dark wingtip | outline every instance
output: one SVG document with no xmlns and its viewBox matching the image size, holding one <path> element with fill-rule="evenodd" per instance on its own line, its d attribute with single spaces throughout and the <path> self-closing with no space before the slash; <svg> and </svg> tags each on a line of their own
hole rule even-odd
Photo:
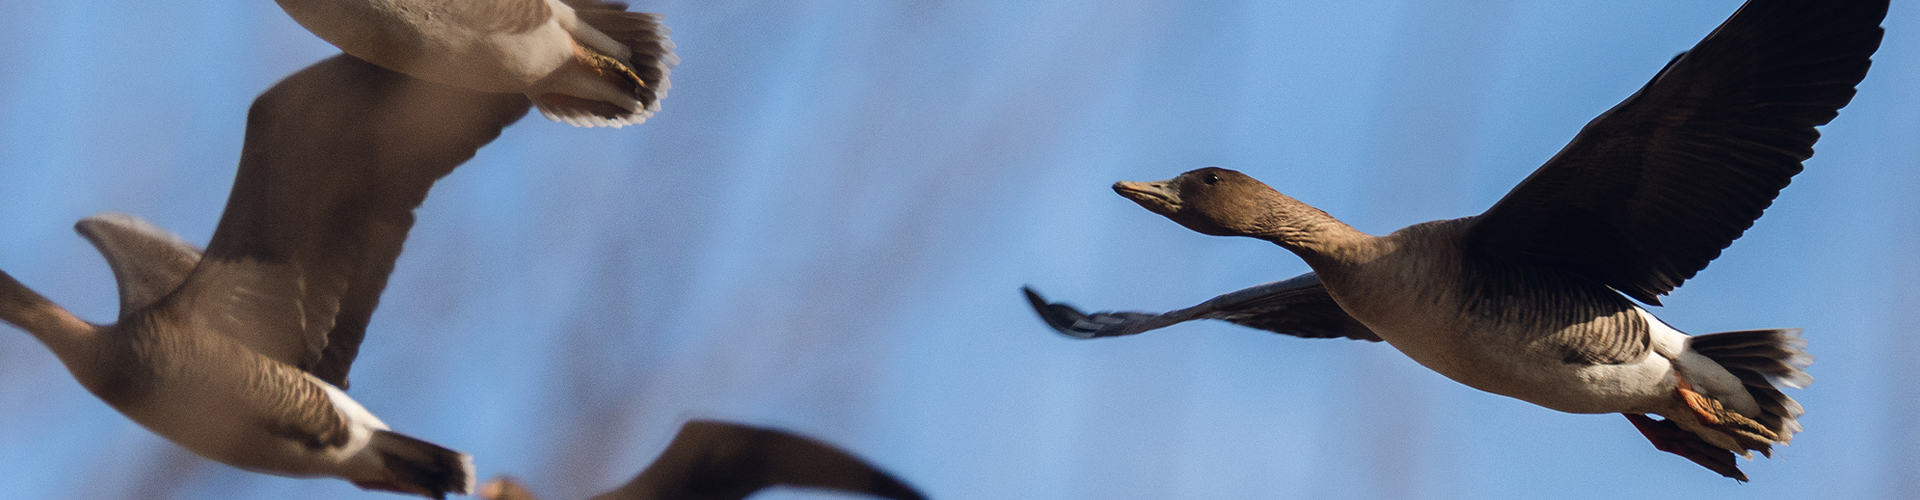
<svg viewBox="0 0 1920 500">
<path fill-rule="evenodd" d="M 1033 309 L 1049 327 L 1061 334 L 1074 338 L 1087 339 L 1097 337 L 1096 332 L 1073 328 L 1076 322 L 1087 317 L 1085 313 L 1064 304 L 1048 302 L 1030 286 L 1023 286 L 1022 291 Z"/>
</svg>

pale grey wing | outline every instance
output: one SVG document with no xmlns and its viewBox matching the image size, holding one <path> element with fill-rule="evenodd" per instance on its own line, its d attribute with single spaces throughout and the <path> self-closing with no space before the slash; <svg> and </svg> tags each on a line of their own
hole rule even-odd
<svg viewBox="0 0 1920 500">
<path fill-rule="evenodd" d="M 1307 273 L 1290 279 L 1262 284 L 1221 295 L 1193 307 L 1159 314 L 1135 311 L 1084 313 L 1063 303 L 1050 303 L 1029 287 L 1023 287 L 1023 291 L 1034 309 L 1050 327 L 1063 334 L 1078 338 L 1090 338 L 1132 335 L 1198 319 L 1222 320 L 1249 327 L 1304 338 L 1347 338 L 1369 341 L 1382 341 L 1378 335 L 1346 313 L 1327 293 L 1315 273 Z"/>
<path fill-rule="evenodd" d="M 204 257 L 179 295 L 200 325 L 215 329 L 272 358 L 306 370 L 322 380 L 343 388 L 367 325 L 420 205 L 434 182 L 471 157 L 529 109 L 530 103 L 521 94 L 492 94 L 429 83 L 340 54 L 294 74 L 257 98 L 249 113 L 246 137 L 232 195 Z"/>
<path fill-rule="evenodd" d="M 695 420 L 686 424 L 657 460 L 622 488 L 595 496 L 590 500 L 649 500 L 654 499 L 739 500 L 765 488 L 780 485 L 823 489 L 898 500 L 925 500 L 925 496 L 901 480 L 865 461 L 829 444 L 788 432 L 716 421 Z"/>
<path fill-rule="evenodd" d="M 1851 100 L 1882 37 L 1888 0 L 1751 0 L 1692 49 L 1676 57 L 1639 91 L 1586 125 L 1567 146 L 1473 222 L 1468 234 L 1470 247 L 1486 258 L 1540 263 L 1587 277 L 1649 305 L 1697 273 L 1749 228 L 1810 157 L 1819 134 L 1815 127 L 1829 122 Z"/>
<path fill-rule="evenodd" d="M 181 286 L 201 258 L 201 250 L 172 233 L 130 215 L 115 213 L 105 213 L 85 218 L 75 224 L 75 230 L 91 242 L 104 256 L 113 272 L 118 285 L 120 300 L 120 314 L 124 316 L 152 305 Z"/>
</svg>

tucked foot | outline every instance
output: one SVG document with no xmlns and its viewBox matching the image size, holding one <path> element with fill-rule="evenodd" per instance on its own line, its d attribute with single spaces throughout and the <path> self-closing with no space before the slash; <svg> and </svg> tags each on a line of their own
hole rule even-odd
<svg viewBox="0 0 1920 500">
<path fill-rule="evenodd" d="M 1737 466 L 1734 453 L 1706 441 L 1694 433 L 1681 428 L 1671 420 L 1656 420 L 1644 414 L 1625 413 L 1624 415 L 1657 449 L 1678 455 L 1724 476 L 1744 483 L 1748 478 Z"/>
<path fill-rule="evenodd" d="M 1746 450 L 1758 451 L 1765 456 L 1771 457 L 1770 450 L 1773 443 L 1782 441 L 1780 435 L 1755 420 L 1725 408 L 1721 402 L 1698 393 L 1683 375 L 1676 371 L 1674 375 L 1677 381 L 1677 396 L 1699 419 L 1701 423 L 1732 438 L 1735 443 Z M 1741 454 L 1751 458 L 1750 454 L 1742 451 Z"/>
</svg>

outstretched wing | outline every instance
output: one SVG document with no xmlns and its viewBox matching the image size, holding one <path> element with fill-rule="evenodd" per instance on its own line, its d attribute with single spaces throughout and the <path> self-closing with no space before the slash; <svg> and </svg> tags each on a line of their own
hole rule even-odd
<svg viewBox="0 0 1920 500">
<path fill-rule="evenodd" d="M 484 93 L 424 82 L 342 54 L 295 73 L 256 99 L 249 113 L 245 142 L 232 194 L 202 261 L 178 295 L 199 326 L 232 336 L 271 358 L 300 368 L 342 389 L 366 327 L 414 219 L 412 210 L 421 204 L 433 183 L 467 160 L 529 109 L 523 95 Z"/>
<path fill-rule="evenodd" d="M 1267 331 L 1305 338 L 1347 338 L 1377 342 L 1383 339 L 1346 313 L 1327 293 L 1315 273 L 1308 273 L 1285 280 L 1262 284 L 1221 295 L 1193 307 L 1158 314 L 1142 312 L 1098 312 L 1090 315 L 1062 303 L 1049 303 L 1028 286 L 1022 290 L 1035 310 L 1049 326 L 1063 334 L 1078 338 L 1090 338 L 1132 335 L 1198 319 L 1216 319 Z"/>
<path fill-rule="evenodd" d="M 1818 126 L 1829 122 L 1851 99 L 1870 65 L 1869 57 L 1880 45 L 1888 0 L 1752 0 L 1692 49 L 1676 57 L 1637 93 L 1592 121 L 1566 147 L 1474 222 L 1468 233 L 1470 247 L 1488 257 L 1533 261 L 1580 274 L 1649 304 L 1693 276 L 1752 225 L 1812 154 Z"/>
<path fill-rule="evenodd" d="M 635 500 L 665 498 L 696 500 L 739 500 L 765 488 L 779 485 L 824 489 L 898 500 L 924 500 L 925 496 L 898 479 L 859 458 L 828 444 L 788 432 L 716 421 L 695 420 L 686 424 L 658 460 L 622 488 L 596 496 L 591 500 Z"/>
</svg>

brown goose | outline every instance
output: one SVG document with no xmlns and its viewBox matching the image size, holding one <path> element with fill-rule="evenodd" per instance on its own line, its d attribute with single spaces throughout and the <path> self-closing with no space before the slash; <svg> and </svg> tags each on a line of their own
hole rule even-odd
<svg viewBox="0 0 1920 500">
<path fill-rule="evenodd" d="M 547 118 L 577 126 L 621 126 L 642 123 L 657 110 L 669 87 L 669 68 L 678 63 L 668 31 L 655 14 L 626 12 L 626 4 L 596 0 L 277 0 L 297 23 L 351 55 L 428 81 L 488 92 L 525 93 Z"/>
<path fill-rule="evenodd" d="M 924 500 L 924 496 L 903 482 L 836 447 L 792 433 L 723 422 L 695 420 L 686 424 L 656 461 L 621 488 L 595 496 L 589 500 L 741 500 L 761 490 L 780 485 L 848 492 L 898 500 Z M 479 496 L 488 500 L 538 500 L 525 486 L 509 478 L 497 478 L 482 486 Z"/>
<path fill-rule="evenodd" d="M 1733 456 L 1789 443 L 1803 409 L 1775 386 L 1800 388 L 1811 382 L 1799 330 L 1755 330 L 1688 337 L 1632 302 L 1651 304 L 1703 268 L 1756 220 L 1811 154 L 1818 132 L 1852 97 L 1881 39 L 1887 0 L 1751 0 L 1693 49 L 1676 57 L 1641 90 L 1588 124 L 1567 147 L 1480 216 L 1416 224 L 1382 237 L 1367 235 L 1242 173 L 1218 168 L 1198 169 L 1161 183 L 1119 182 L 1114 190 L 1150 210 L 1203 234 L 1254 237 L 1275 243 L 1301 257 L 1315 272 L 1219 296 L 1197 306 L 1163 314 L 1125 312 L 1088 315 L 1025 291 L 1034 308 L 1057 331 L 1083 338 L 1129 335 L 1194 319 L 1217 319 L 1302 337 L 1384 340 L 1423 365 L 1468 386 L 1572 413 L 1624 413 L 1655 446 L 1744 482 Z"/>
<path fill-rule="evenodd" d="M 257 99 L 250 112 L 240 167 L 227 208 L 204 255 L 169 234 L 126 216 L 96 216 L 76 226 L 106 256 L 120 288 L 122 308 L 116 325 L 89 325 L 0 271 L 0 318 L 27 331 L 50 348 L 85 388 L 136 422 L 201 456 L 249 470 L 292 476 L 337 476 L 363 487 L 436 497 L 472 491 L 474 473 L 469 456 L 387 430 L 387 426 L 342 391 L 367 325 L 418 207 L 433 182 L 467 160 L 530 106 L 520 94 L 485 94 L 423 82 L 344 55 L 314 65 L 284 80 Z"/>
</svg>

